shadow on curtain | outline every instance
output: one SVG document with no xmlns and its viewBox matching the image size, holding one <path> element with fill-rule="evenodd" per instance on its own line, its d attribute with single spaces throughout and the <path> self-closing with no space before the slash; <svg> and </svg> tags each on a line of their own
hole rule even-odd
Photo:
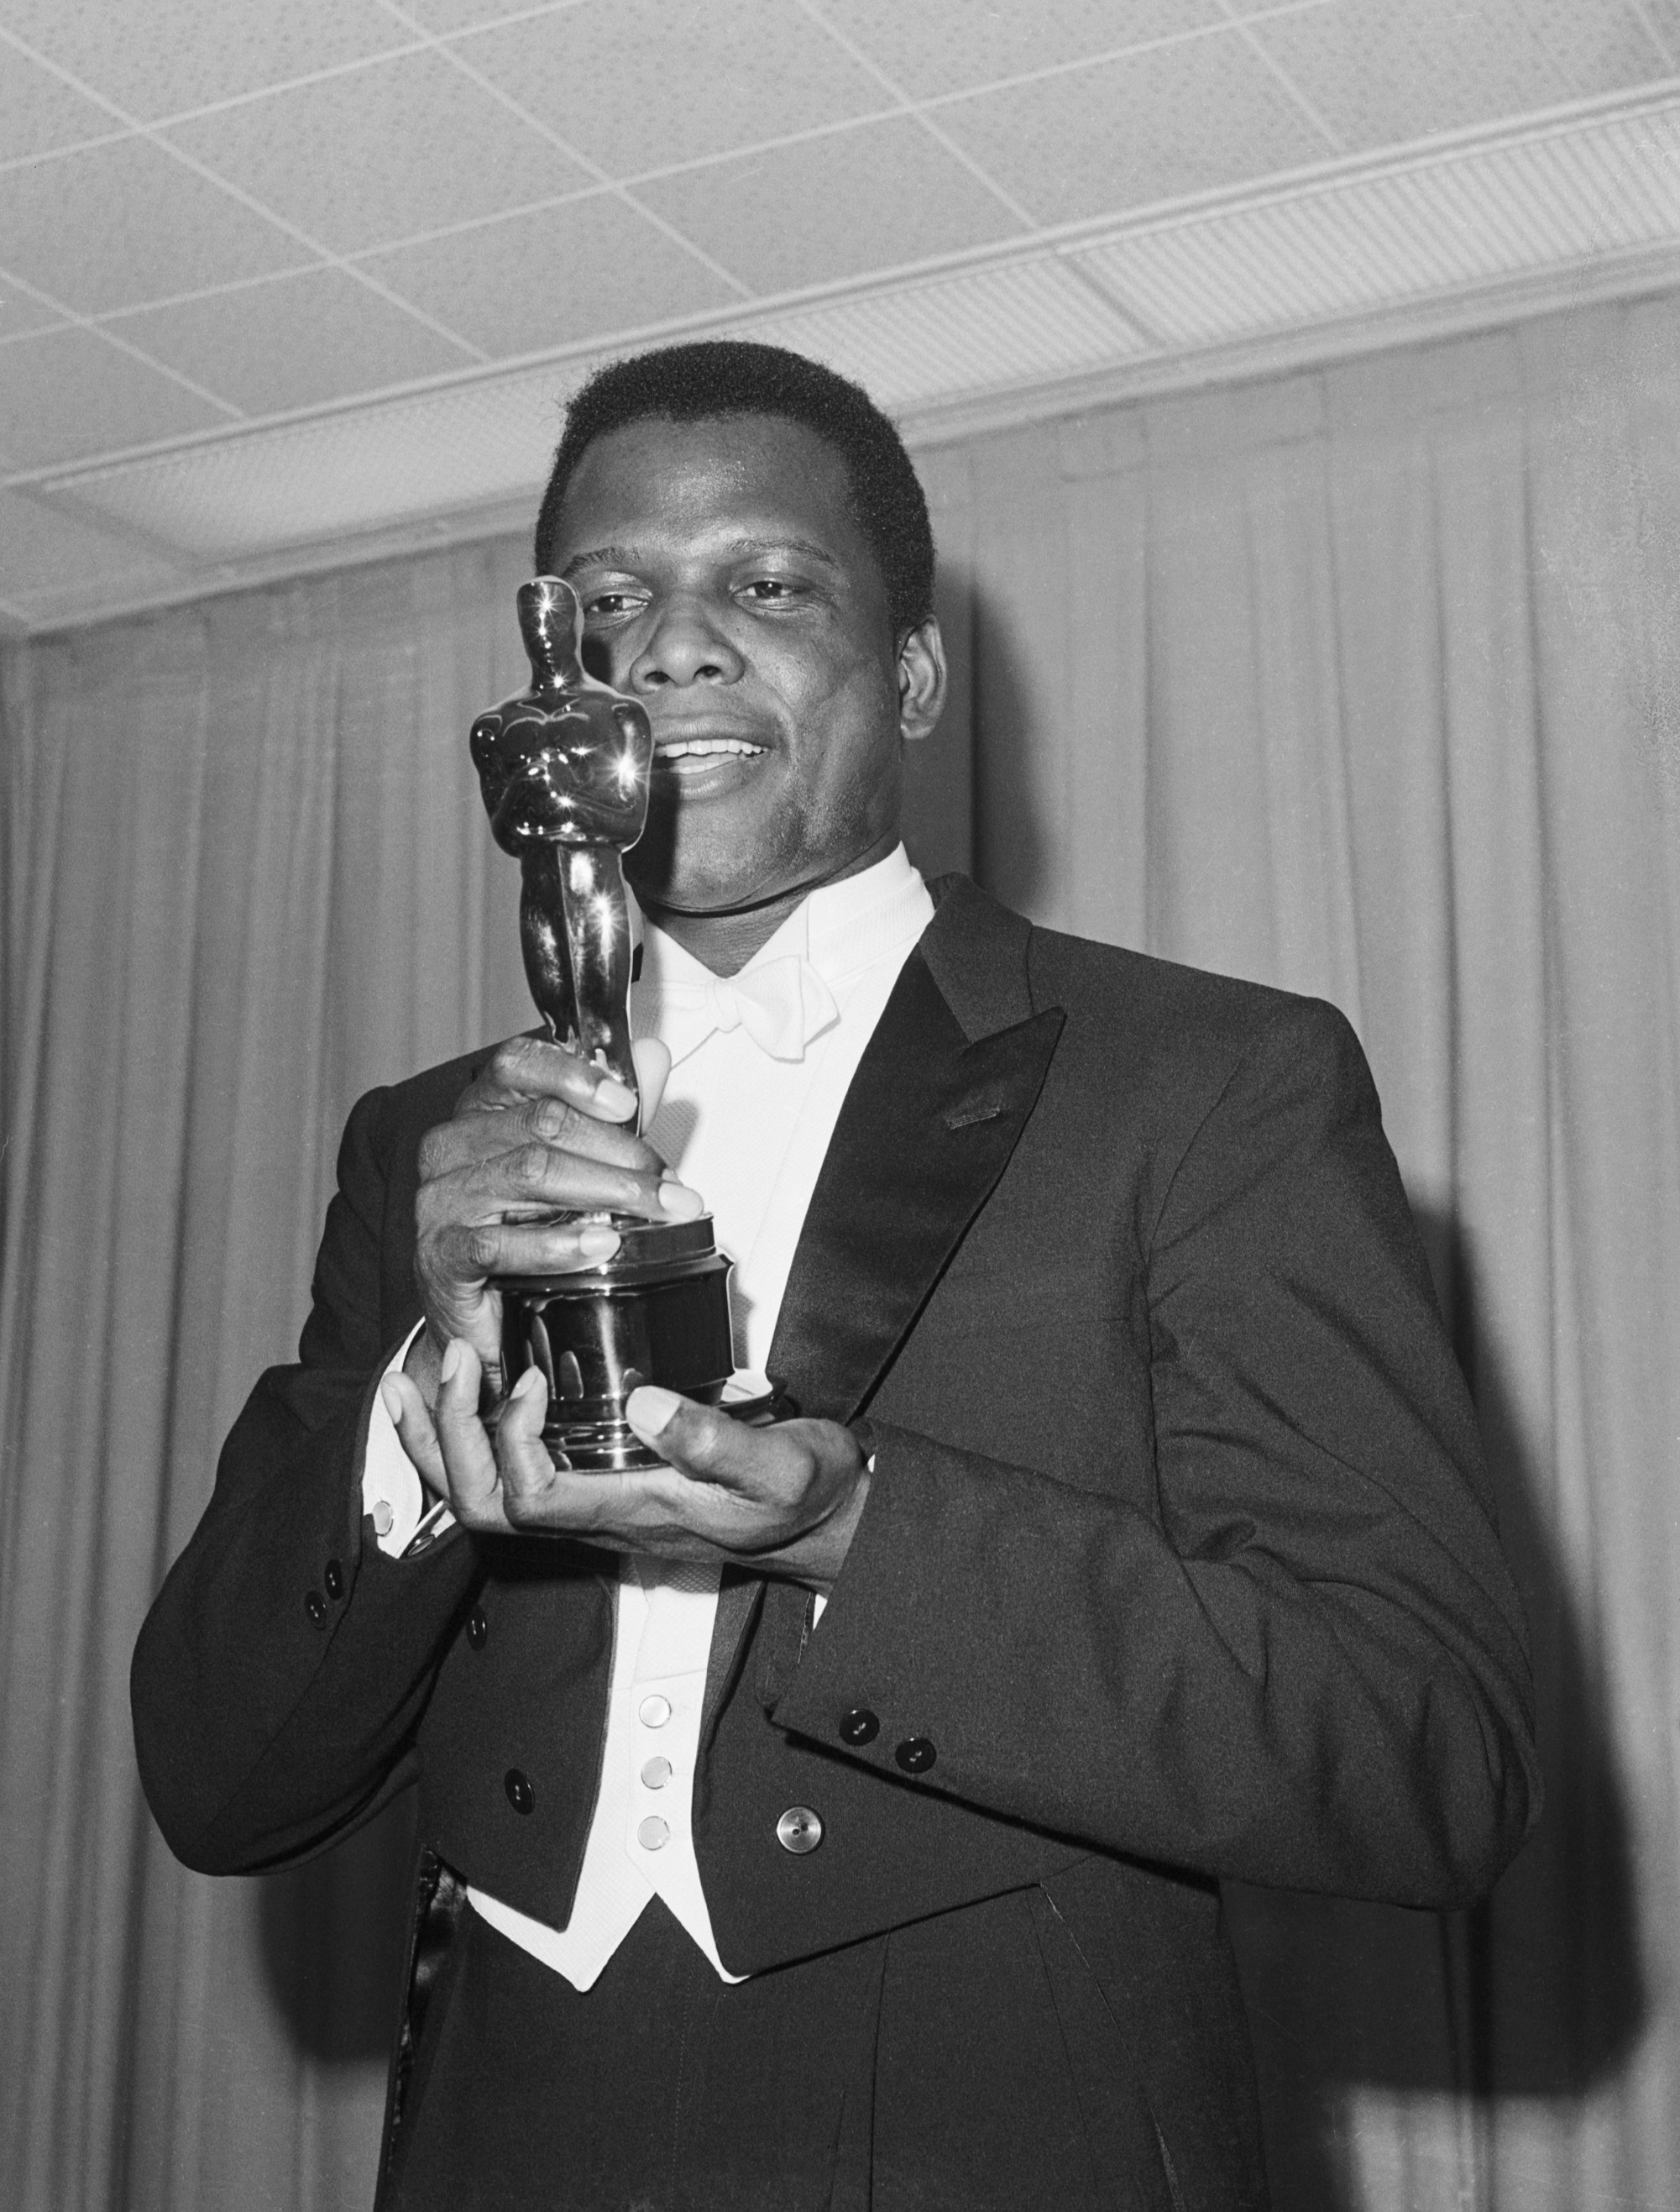
<svg viewBox="0 0 1680 2212">
<path fill-rule="evenodd" d="M 1680 867 L 1679 304 L 1657 300 L 1188 399 L 1162 399 L 926 453 L 956 683 L 947 724 L 909 763 L 909 842 L 925 868 L 962 866 L 1043 922 L 1332 998 L 1361 1030 L 1488 1438 L 1506 1532 L 1533 1626 L 1550 1800 L 1537 1836 L 1486 1907 L 1450 1918 L 1248 1890 L 1228 1899 L 1259 2050 L 1279 2212 L 1570 2212 L 1672 2201 L 1680 2083 L 1680 1917 L 1673 1610 L 1680 1281 Z M 0 1291 L 0 2167 L 20 2208 L 303 2211 L 368 2202 L 405 1894 L 408 1808 L 313 1865 L 262 1881 L 209 1883 L 173 1865 L 140 1803 L 127 1732 L 126 1660 L 146 1603 L 208 1495 L 215 1447 L 255 1372 L 295 1337 L 339 1124 L 358 1092 L 529 1020 L 513 940 L 514 884 L 489 850 L 463 740 L 471 714 L 520 673 L 511 611 L 524 549 L 500 544 L 313 580 L 4 654 L 3 1290 Z"/>
</svg>

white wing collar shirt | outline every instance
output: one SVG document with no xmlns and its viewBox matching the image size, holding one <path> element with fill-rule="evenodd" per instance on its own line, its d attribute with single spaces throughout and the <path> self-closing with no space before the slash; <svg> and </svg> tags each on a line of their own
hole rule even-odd
<svg viewBox="0 0 1680 2212">
<path fill-rule="evenodd" d="M 737 1365 L 763 1369 L 808 1206 L 847 1090 L 904 963 L 934 913 L 926 887 L 901 847 L 867 870 L 811 894 L 735 978 L 719 978 L 652 924 L 643 927 L 641 974 L 631 994 L 634 1031 L 666 1042 L 674 1064 L 649 1139 L 709 1206 L 720 1249 L 736 1262 L 731 1290 Z M 694 1853 L 690 1815 L 702 1696 L 718 1597 L 719 1571 L 628 1555 L 621 1566 L 603 1769 L 569 1925 L 556 1930 L 475 1889 L 468 1894 L 482 1917 L 581 1990 L 591 1987 L 652 1898 L 659 1896 L 725 1981 Z M 376 1397 L 362 1488 L 385 1551 L 401 1553 L 422 1510 L 419 1481 Z"/>
</svg>

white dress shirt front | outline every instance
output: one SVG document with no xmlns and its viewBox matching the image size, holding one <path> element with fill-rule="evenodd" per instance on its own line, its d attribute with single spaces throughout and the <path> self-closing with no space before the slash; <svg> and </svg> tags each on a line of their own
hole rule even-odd
<svg viewBox="0 0 1680 2212">
<path fill-rule="evenodd" d="M 640 975 L 631 994 L 633 1030 L 670 1043 L 674 1066 L 649 1139 L 712 1212 L 719 1248 L 736 1262 L 731 1289 L 738 1364 L 763 1370 L 806 1212 L 846 1092 L 902 967 L 934 912 L 925 884 L 901 848 L 866 871 L 813 892 L 735 979 L 718 979 L 657 927 L 644 927 Z M 603 1772 L 569 1925 L 556 1930 L 473 1888 L 468 1894 L 481 1916 L 580 1989 L 590 1988 L 652 1897 L 658 1894 L 725 1979 L 694 1852 L 690 1817 L 701 1704 L 717 1601 L 718 1569 L 679 1567 L 638 1555 L 625 1558 L 616 1595 L 614 1655 Z M 412 1536 L 424 1503 L 418 1479 L 377 1399 L 364 1468 L 363 1496 L 383 1549 L 398 1555 Z M 737 987 L 777 963 L 801 963 L 779 978 L 785 1018 L 771 1021 L 755 1002 L 743 1009 Z"/>
</svg>

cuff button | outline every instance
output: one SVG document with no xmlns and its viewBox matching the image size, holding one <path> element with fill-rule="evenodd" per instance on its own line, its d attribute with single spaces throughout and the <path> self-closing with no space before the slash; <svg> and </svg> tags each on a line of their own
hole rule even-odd
<svg viewBox="0 0 1680 2212">
<path fill-rule="evenodd" d="M 319 1592 L 312 1589 L 306 1595 L 303 1602 L 306 1614 L 312 1625 L 318 1629 L 324 1628 L 327 1617 L 327 1607 Z"/>
<path fill-rule="evenodd" d="M 513 1768 L 506 1771 L 504 1780 L 504 1788 L 509 1802 L 517 1814 L 528 1816 L 534 1808 L 534 1790 L 529 1779 L 520 1769 Z"/>
<path fill-rule="evenodd" d="M 810 1807 L 796 1806 L 785 1810 L 778 1820 L 775 1831 L 778 1842 L 785 1851 L 796 1856 L 806 1855 L 816 1850 L 823 1838 L 823 1824 L 819 1815 Z"/>
<path fill-rule="evenodd" d="M 327 1597 L 335 1601 L 342 1598 L 345 1586 L 343 1572 L 341 1564 L 337 1559 L 331 1559 L 326 1564 L 324 1572 L 324 1583 Z"/>
<path fill-rule="evenodd" d="M 937 1752 L 933 1741 L 923 1736 L 913 1736 L 900 1743 L 895 1753 L 895 1760 L 900 1768 L 907 1774 L 916 1775 L 926 1772 L 936 1764 Z"/>
<path fill-rule="evenodd" d="M 842 1741 L 850 1746 L 860 1747 L 870 1743 L 878 1735 L 880 1725 L 878 1717 L 868 1708 L 860 1706 L 848 1711 L 840 1723 L 839 1732 Z"/>
<path fill-rule="evenodd" d="M 375 1500 L 372 1508 L 372 1517 L 377 1536 L 383 1538 L 391 1534 L 395 1521 L 394 1509 L 387 1499 L 380 1498 Z"/>
</svg>

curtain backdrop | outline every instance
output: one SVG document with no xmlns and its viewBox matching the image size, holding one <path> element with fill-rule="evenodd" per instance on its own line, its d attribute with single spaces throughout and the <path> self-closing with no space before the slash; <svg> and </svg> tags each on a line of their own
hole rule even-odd
<svg viewBox="0 0 1680 2212">
<path fill-rule="evenodd" d="M 912 759 L 912 848 L 928 868 L 959 866 L 1044 922 L 1334 999 L 1361 1031 L 1482 1416 L 1535 1635 L 1550 1801 L 1540 1833 L 1486 1908 L 1446 1919 L 1244 1891 L 1230 1899 L 1258 2044 L 1279 2212 L 1568 2212 L 1672 2205 L 1680 2167 L 1680 1808 L 1674 1602 L 1680 1443 L 1680 302 L 1657 300 L 1187 399 L 1152 401 L 927 453 L 958 684 L 945 727 Z M 213 1883 L 177 1869 L 150 1826 L 133 1771 L 125 1674 L 143 1609 L 209 1494 L 216 1444 L 257 1370 L 294 1340 L 340 1122 L 359 1091 L 529 1021 L 513 940 L 517 872 L 490 845 L 464 749 L 471 714 L 522 677 L 512 610 L 525 548 L 501 543 L 346 572 L 4 653 L 0 1461 L 0 2180 L 19 2212 L 322 2212 L 368 2203 L 395 1985 L 408 1812 L 290 1876 Z"/>
</svg>

